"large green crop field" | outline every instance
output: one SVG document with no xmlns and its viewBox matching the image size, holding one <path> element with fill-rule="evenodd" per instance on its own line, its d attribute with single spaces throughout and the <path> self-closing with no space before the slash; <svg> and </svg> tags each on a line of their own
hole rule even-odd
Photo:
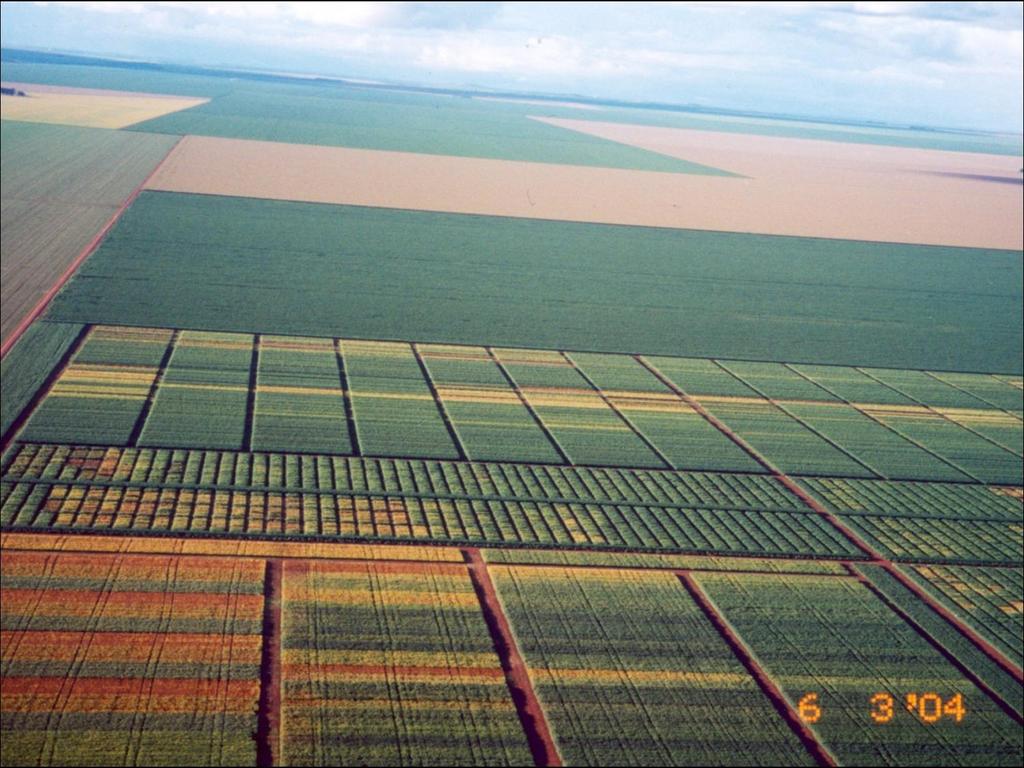
<svg viewBox="0 0 1024 768">
<path fill-rule="evenodd" d="M 587 224 L 145 192 L 54 304 L 49 317 L 54 320 L 274 333 L 574 349 L 1019 374 L 1024 338 L 1024 300 L 1021 252 L 934 247 Z"/>
<path fill-rule="evenodd" d="M 0 142 L 4 146 L 0 162 L 0 206 L 3 215 L 0 282 L 0 338 L 4 341 L 121 205 L 130 192 L 144 180 L 177 141 L 173 137 L 67 126 L 56 126 L 2 121 L 0 125 Z"/>
<path fill-rule="evenodd" d="M 528 115 L 581 116 L 563 105 L 495 103 L 460 95 L 122 63 L 64 64 L 61 56 L 4 52 L 3 80 L 208 96 L 209 103 L 121 131 L 3 123 L 4 313 L 13 262 L 56 298 L 3 357 L 0 477 L 0 746 L 0 765 L 1004 765 L 1024 760 L 1024 581 L 1023 269 L 1021 252 L 548 221 L 148 191 L 127 196 L 182 133 L 678 173 L 713 174 L 717 171 L 528 120 Z M 998 137 L 605 107 L 599 120 L 1003 154 L 1017 145 Z M 53 283 L 71 237 L 97 235 L 98 216 L 123 207 L 119 220 L 63 287 Z"/>
</svg>

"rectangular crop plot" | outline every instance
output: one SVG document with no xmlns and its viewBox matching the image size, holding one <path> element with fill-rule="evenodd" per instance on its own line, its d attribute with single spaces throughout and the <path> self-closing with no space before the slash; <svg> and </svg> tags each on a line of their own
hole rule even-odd
<svg viewBox="0 0 1024 768">
<path fill-rule="evenodd" d="M 560 455 L 494 360 L 485 349 L 478 347 L 435 345 L 418 345 L 418 350 L 436 387 L 438 395 L 470 460 L 513 461 L 561 464 Z"/>
<path fill-rule="evenodd" d="M 27 439 L 58 442 L 72 440 L 87 443 L 127 445 L 148 399 L 172 335 L 171 331 L 159 329 L 108 328 L 99 326 L 92 329 L 67 368 L 63 370 L 48 396 L 33 414 L 21 435 Z"/>
<path fill-rule="evenodd" d="M 601 466 L 646 467 L 666 467 L 665 463 L 643 441 L 631 427 L 600 395 L 563 354 L 553 351 L 496 349 L 495 355 L 510 374 L 528 402 L 571 460 L 577 464 Z"/>
<path fill-rule="evenodd" d="M 446 458 L 456 458 L 459 452 L 450 437 L 436 401 L 417 361 L 417 357 L 409 343 L 343 340 L 339 345 L 342 352 L 361 452 L 371 455 Z"/>
<path fill-rule="evenodd" d="M 751 362 L 718 360 L 718 364 L 745 382 L 764 396 L 771 399 L 820 401 L 834 401 L 838 399 L 835 395 L 805 378 L 781 363 Z"/>
<path fill-rule="evenodd" d="M 867 375 L 855 367 L 800 364 L 794 364 L 789 366 L 824 388 L 828 389 L 841 399 L 851 403 L 871 403 L 901 405 L 911 405 L 915 402 L 909 397 Z"/>
<path fill-rule="evenodd" d="M 264 566 L 263 562 L 205 557 L 4 552 L 2 560 L 2 705 L 2 761 L 4 765 L 181 765 L 252 765 L 255 761 L 256 706 L 259 698 Z"/>
<path fill-rule="evenodd" d="M 1019 412 L 1024 410 L 1024 390 L 1009 383 L 997 377 L 986 374 L 958 373 L 941 372 L 930 374 L 936 378 L 952 386 L 965 391 L 974 397 L 983 401 L 997 408 Z"/>
<path fill-rule="evenodd" d="M 669 394 L 672 390 L 658 379 L 656 375 L 646 368 L 632 356 L 581 352 L 572 352 L 568 356 L 593 383 L 598 389 L 661 394 Z"/>
<path fill-rule="evenodd" d="M 764 468 L 707 421 L 654 374 L 631 356 L 573 352 L 570 357 L 611 402 L 630 422 L 677 469 L 717 469 L 731 471 L 762 472 Z"/>
<path fill-rule="evenodd" d="M 1017 764 L 1024 746 L 1021 727 L 864 585 L 851 579 L 808 579 L 794 576 L 699 574 L 693 576 L 795 709 L 812 702 L 818 709 L 805 708 L 806 716 L 818 719 L 808 725 L 840 764 L 859 765 L 887 764 L 914 765 Z M 959 694 L 967 712 L 958 723 L 954 714 L 941 714 L 932 724 L 923 720 L 934 716 L 935 703 L 917 703 L 929 692 L 946 703 Z M 916 697 L 912 712 L 906 705 L 908 694 Z"/>
<path fill-rule="evenodd" d="M 944 563 L 1019 565 L 1024 559 L 1024 522 L 1004 520 L 961 520 L 942 518 L 887 517 L 863 515 L 843 515 L 843 521 L 866 540 L 894 560 Z"/>
<path fill-rule="evenodd" d="M 840 475 L 858 477 L 873 477 L 874 473 L 772 403 L 764 400 L 701 397 L 700 402 L 734 432 L 784 472 L 806 475 Z"/>
<path fill-rule="evenodd" d="M 1024 509 L 1020 501 L 982 485 L 942 483 L 900 482 L 830 478 L 804 478 L 799 481 L 831 509 L 844 514 L 885 515 L 911 517 L 965 519 L 997 519 L 1024 522 Z"/>
<path fill-rule="evenodd" d="M 921 405 L 938 408 L 983 408 L 992 406 L 976 397 L 923 371 L 915 370 L 897 370 L 864 368 L 863 371 L 872 377 L 908 396 Z"/>
<path fill-rule="evenodd" d="M 880 476 L 891 479 L 969 481 L 967 475 L 851 406 L 840 403 L 823 404 L 811 403 L 784 403 L 785 410 L 863 462 Z"/>
<path fill-rule="evenodd" d="M 1019 456 L 993 443 L 935 412 L 919 406 L 896 407 L 873 406 L 865 411 L 894 430 L 946 460 L 974 478 L 983 482 L 1021 485 L 1024 480 L 1024 463 Z"/>
<path fill-rule="evenodd" d="M 990 409 L 939 409 L 940 413 L 949 419 L 1020 457 L 1024 454 L 1024 423 L 1019 416 L 1007 412 Z"/>
<path fill-rule="evenodd" d="M 715 765 L 722 764 L 783 765 L 814 764 L 809 755 L 673 574 L 669 574 L 491 565 L 492 576 L 561 755 L 568 765 Z"/>
<path fill-rule="evenodd" d="M 1019 666 L 1024 662 L 1024 578 L 1022 568 L 992 568 L 965 566 L 914 565 L 901 567 L 905 572 L 940 602 L 960 617 Z"/>
<path fill-rule="evenodd" d="M 674 393 L 654 394 L 610 391 L 605 393 L 611 403 L 666 457 L 673 468 L 682 469 L 763 472 L 767 471 L 760 464 L 689 405 Z"/>
<path fill-rule="evenodd" d="M 339 359 L 332 339 L 262 336 L 259 341 L 258 362 L 253 420 L 252 448 L 259 451 L 295 451 L 329 453 L 352 453 L 343 393 L 340 382 Z"/>
<path fill-rule="evenodd" d="M 140 445 L 159 446 L 238 449 L 243 447 L 253 350 L 253 339 L 249 335 L 192 331 L 182 331 L 178 337 L 139 441 Z"/>
<path fill-rule="evenodd" d="M 305 563 L 286 562 L 283 570 L 282 629 L 282 758 L 290 765 L 522 765 L 531 763 L 530 751 L 467 569 L 460 565 Z"/>
<path fill-rule="evenodd" d="M 725 397 L 749 398 L 760 397 L 752 388 L 725 370 L 712 360 L 693 358 L 665 357 L 645 356 L 644 360 L 681 390 L 690 395 L 709 395 Z"/>
</svg>

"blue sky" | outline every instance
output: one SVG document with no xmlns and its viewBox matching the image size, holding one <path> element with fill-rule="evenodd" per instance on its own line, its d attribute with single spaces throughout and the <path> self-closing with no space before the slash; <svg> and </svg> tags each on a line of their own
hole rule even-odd
<svg viewBox="0 0 1024 768">
<path fill-rule="evenodd" d="M 862 2 L 824 3 L 771 2 L 625 3 L 236 3 L 124 2 L 120 3 L 3 3 L 0 37 L 3 46 L 45 48 L 187 63 L 260 68 L 446 86 L 465 86 L 579 94 L 596 97 L 697 104 L 772 112 L 1020 132 L 1024 129 L 1024 4 L 1019 2 L 945 3 Z"/>
</svg>

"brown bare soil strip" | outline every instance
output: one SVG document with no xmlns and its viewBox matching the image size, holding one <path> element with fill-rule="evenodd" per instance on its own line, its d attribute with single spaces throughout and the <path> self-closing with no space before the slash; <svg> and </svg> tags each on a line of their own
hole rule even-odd
<svg viewBox="0 0 1024 768">
<path fill-rule="evenodd" d="M 189 136 L 147 187 L 154 190 L 556 220 L 942 245 L 1020 249 L 1024 246 L 1024 226 L 1018 213 L 1024 203 L 1024 188 L 927 174 L 916 168 L 953 166 L 990 172 L 1017 172 L 1020 160 L 1008 157 L 687 131 L 689 143 L 681 148 L 635 138 L 629 131 L 649 129 L 593 122 L 561 120 L 554 123 L 748 176 L 737 178 L 523 162 Z"/>
<path fill-rule="evenodd" d="M 281 606 L 283 565 L 279 559 L 268 559 L 266 563 L 264 590 L 263 640 L 260 673 L 260 692 L 257 725 L 257 765 L 262 768 L 281 764 Z"/>
<path fill-rule="evenodd" d="M 530 746 L 531 753 L 537 766 L 561 766 L 562 762 L 529 677 L 526 665 L 519 651 L 484 562 L 477 547 L 463 550 L 475 591 L 478 597 L 515 705 Z"/>
<path fill-rule="evenodd" d="M 793 707 L 785 698 L 781 691 L 751 654 L 738 636 L 721 616 L 696 582 L 689 573 L 682 572 L 677 575 L 687 591 L 725 641 L 729 647 L 800 740 L 803 745 L 819 765 L 828 766 L 836 766 L 837 762 L 815 735 L 800 719 Z"/>
<path fill-rule="evenodd" d="M 992 700 L 1006 714 L 1020 724 L 1024 724 L 1024 718 L 1008 703 L 969 668 L 947 649 L 923 627 L 900 607 L 892 601 L 864 576 L 851 566 L 847 566 L 853 576 L 887 606 L 890 610 L 901 618 L 961 673 Z"/>
</svg>

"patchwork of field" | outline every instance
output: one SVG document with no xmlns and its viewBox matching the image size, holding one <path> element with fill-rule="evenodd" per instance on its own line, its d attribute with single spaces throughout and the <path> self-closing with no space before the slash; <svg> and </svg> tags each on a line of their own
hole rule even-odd
<svg viewBox="0 0 1024 768">
<path fill-rule="evenodd" d="M 867 546 L 886 558 L 916 563 L 1018 565 L 1022 560 L 1024 508 L 1009 490 L 1022 484 L 1020 455 L 942 415 L 941 404 L 973 398 L 973 413 L 999 415 L 1020 435 L 1023 424 L 1005 409 L 1019 390 L 992 375 L 959 376 L 957 381 L 988 399 L 921 372 L 815 367 L 820 385 L 789 365 L 710 360 L 90 325 L 80 332 L 4 455 L 1 523 L 10 529 L 88 531 L 380 541 L 427 541 L 460 545 L 540 546 L 790 557 L 858 558 Z M 880 404 L 846 402 L 823 385 L 861 378 L 870 382 L 859 393 L 889 392 L 912 403 L 901 410 L 943 425 L 936 436 L 873 416 Z"/>
<path fill-rule="evenodd" d="M 0 250 L 0 337 L 5 343 L 19 324 L 100 231 L 173 146 L 175 138 L 78 127 L 18 123 L 4 120 L 0 125 L 0 141 L 2 145 L 0 205 L 2 212 L 2 246 Z"/>
<path fill-rule="evenodd" d="M 0 566 L 3 576 L 0 628 L 3 686 L 0 698 L 2 761 L 5 765 L 125 764 L 130 765 L 239 765 L 255 763 L 255 712 L 259 697 L 263 607 L 263 564 L 235 559 L 164 556 L 81 555 L 5 551 Z"/>
<path fill-rule="evenodd" d="M 684 157 L 702 157 L 727 171 L 715 176 L 462 157 L 194 136 L 188 136 L 147 188 L 166 191 L 567 221 L 886 242 L 1020 250 L 1024 245 L 1024 226 L 1015 214 L 1024 204 L 1017 165 L 1013 157 L 873 147 L 868 160 L 863 149 L 804 139 L 775 139 L 679 131 L 644 146 Z M 555 124 L 584 131 L 607 129 L 614 138 L 637 126 L 558 120 Z M 944 214 L 938 218 L 921 214 L 920 204 Z"/>
<path fill-rule="evenodd" d="M 49 765 L 81 760 L 174 765 L 184 753 L 196 765 L 384 763 L 461 765 L 717 763 L 792 764 L 883 762 L 888 749 L 900 765 L 940 753 L 951 764 L 973 764 L 981 754 L 1012 758 L 1020 749 L 1019 682 L 961 639 L 945 657 L 932 649 L 933 633 L 954 631 L 921 602 L 910 625 L 902 612 L 907 601 L 845 566 L 793 561 L 690 557 L 639 564 L 627 553 L 559 565 L 553 553 L 523 551 L 515 564 L 501 564 L 511 552 L 332 544 L 309 545 L 142 537 L 64 536 L 7 533 L 2 537 L 3 762 Z M 901 699 L 919 690 L 926 703 L 906 711 Z M 864 568 L 874 582 L 885 576 Z M 864 647 L 887 650 L 864 656 Z"/>
<path fill-rule="evenodd" d="M 0 117 L 5 120 L 102 128 L 124 128 L 136 123 L 159 117 L 168 113 L 197 106 L 208 100 L 200 98 L 177 98 L 167 96 L 53 86 L 37 86 L 30 84 L 4 82 L 3 86 L 23 92 L 23 96 L 0 95 Z"/>
<path fill-rule="evenodd" d="M 0 489 L 0 763 L 156 765 L 1017 765 L 1024 754 L 1024 390 L 1021 385 L 1024 309 L 1018 186 L 1015 139 L 600 107 L 599 123 L 570 121 L 581 105 L 529 100 L 497 101 L 312 78 L 306 81 L 3 50 L 3 80 L 52 83 L 29 100 L 62 120 L 130 121 L 126 103 L 176 109 L 124 131 L 5 121 L 3 125 L 4 312 L 56 295 L 47 312 L 3 346 Z M 67 284 L 72 212 L 105 211 Z M 718 217 L 762 234 L 710 231 Z M 147 192 L 138 183 L 164 159 Z"/>
<path fill-rule="evenodd" d="M 188 122 L 155 122 L 152 127 L 169 132 L 420 152 L 440 149 L 439 154 L 504 157 L 513 150 L 534 155 L 514 159 L 538 160 L 538 146 L 527 147 L 521 121 L 530 116 L 580 118 L 579 104 L 537 99 L 484 100 L 476 93 L 438 93 L 319 78 L 277 79 L 222 74 L 196 68 L 170 68 L 130 62 L 87 62 L 59 55 L 5 48 L 2 52 L 3 79 L 32 83 L 211 98 L 211 107 L 197 119 L 187 113 Z M 600 108 L 599 120 L 651 126 L 730 133 L 824 140 L 840 143 L 1021 156 L 1021 135 L 891 128 L 641 108 L 623 108 L 617 104 L 593 104 Z M 304 125 L 303 113 L 324 118 Z M 301 105 L 295 112 L 286 113 L 286 101 Z M 473 147 L 487 147 L 486 155 L 468 151 Z M 283 116 L 285 120 L 260 120 L 265 115 Z M 382 132 L 380 123 L 395 116 Z M 418 137 L 406 125 L 418 127 Z M 558 134 L 561 142 L 570 140 L 563 134 Z M 258 103 L 259 109 L 244 107 Z"/>
<path fill-rule="evenodd" d="M 669 470 L 707 470 L 851 478 L 847 486 L 821 485 L 837 504 L 870 488 L 853 478 L 1022 485 L 1020 446 L 1024 427 L 1019 417 L 922 371 L 882 371 L 892 382 L 915 373 L 929 386 L 898 390 L 874 376 L 875 387 L 912 401 L 902 406 L 846 401 L 785 364 L 356 340 L 92 325 L 76 339 L 75 350 L 18 434 L 22 442 L 388 457 Z M 1013 403 L 1018 391 L 996 377 L 979 374 L 972 379 L 996 402 Z M 970 398 L 976 408 L 959 408 L 960 419 L 949 417 L 941 404 L 952 398 Z M 834 367 L 835 378 L 869 374 L 859 369 Z M 983 426 L 995 423 L 1001 428 L 996 436 Z"/>
<path fill-rule="evenodd" d="M 48 320 L 296 335 L 419 340 L 430 342 L 757 359 L 1018 374 L 1024 346 L 1024 274 L 1020 252 L 947 248 L 585 224 L 166 193 L 144 192 L 52 305 Z"/>
</svg>

